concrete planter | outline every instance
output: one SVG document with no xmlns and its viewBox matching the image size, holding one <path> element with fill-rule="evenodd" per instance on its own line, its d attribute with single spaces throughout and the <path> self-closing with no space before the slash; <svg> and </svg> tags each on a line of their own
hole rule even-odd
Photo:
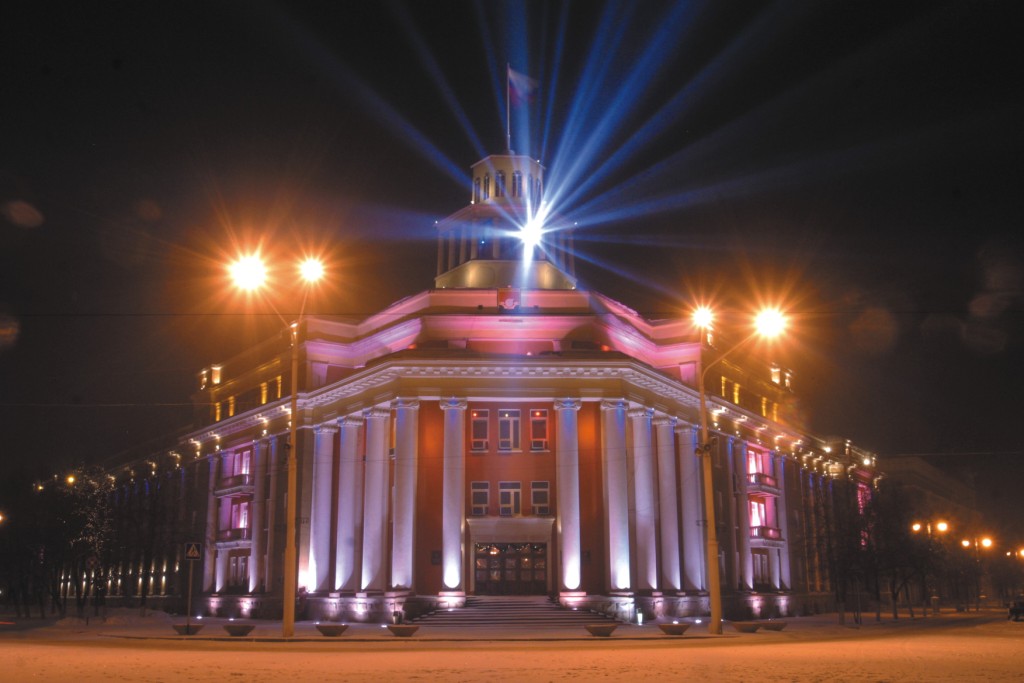
<svg viewBox="0 0 1024 683">
<path fill-rule="evenodd" d="M 203 624 L 173 624 L 172 626 L 178 635 L 187 636 L 196 634 L 203 628 Z"/>
<path fill-rule="evenodd" d="M 342 635 L 348 628 L 348 624 L 342 624 L 332 623 L 330 624 L 316 624 L 317 629 L 324 637 L 337 637 Z"/>
<path fill-rule="evenodd" d="M 773 620 L 771 621 L 767 621 L 760 624 L 762 628 L 766 630 L 775 631 L 782 631 L 788 623 L 784 621 L 777 621 Z"/>
<path fill-rule="evenodd" d="M 682 636 L 691 625 L 688 623 L 659 623 L 658 625 L 662 632 L 671 636 Z"/>
<path fill-rule="evenodd" d="M 252 624 L 224 624 L 223 627 L 228 634 L 233 637 L 243 637 L 248 635 L 256 626 Z"/>
<path fill-rule="evenodd" d="M 585 624 L 584 627 L 591 635 L 601 637 L 609 637 L 617 627 L 617 624 Z"/>
<path fill-rule="evenodd" d="M 417 631 L 419 627 L 418 625 L 404 624 L 388 624 L 387 627 L 396 637 L 410 637 Z"/>
<path fill-rule="evenodd" d="M 760 628 L 762 624 L 758 622 L 751 622 L 733 621 L 735 622 L 730 622 L 735 630 L 742 633 L 755 633 Z"/>
</svg>

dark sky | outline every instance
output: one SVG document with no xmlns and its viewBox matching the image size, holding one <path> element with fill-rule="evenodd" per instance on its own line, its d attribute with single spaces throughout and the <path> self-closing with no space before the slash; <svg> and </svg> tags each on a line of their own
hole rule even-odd
<svg viewBox="0 0 1024 683">
<path fill-rule="evenodd" d="M 513 147 L 544 161 L 553 209 L 579 222 L 580 284 L 608 294 L 652 317 L 678 314 L 702 296 L 739 311 L 755 301 L 781 302 L 794 317 L 792 335 L 776 352 L 794 369 L 813 433 L 844 436 L 884 457 L 915 452 L 986 482 L 985 496 L 1008 501 L 1012 482 L 1024 480 L 1019 424 L 1024 408 L 1022 281 L 1024 94 L 1018 2 L 733 2 L 693 3 L 509 3 L 17 2 L 0 9 L 0 416 L 2 461 L 25 457 L 58 465 L 97 461 L 187 426 L 196 372 L 275 328 L 274 315 L 251 316 L 227 295 L 218 264 L 255 241 L 284 258 L 313 245 L 331 246 L 333 290 L 309 304 L 313 312 L 362 315 L 432 285 L 434 221 L 467 203 L 469 164 L 505 147 L 503 86 L 506 61 L 540 82 L 532 104 L 513 110 Z M 283 291 L 274 305 L 286 314 L 299 305 Z"/>
</svg>

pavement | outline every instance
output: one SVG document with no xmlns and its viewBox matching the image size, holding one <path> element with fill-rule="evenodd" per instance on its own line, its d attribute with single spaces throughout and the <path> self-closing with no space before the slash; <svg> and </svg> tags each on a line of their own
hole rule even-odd
<svg viewBox="0 0 1024 683">
<path fill-rule="evenodd" d="M 11 614 L 0 614 L 0 638 L 64 641 L 105 640 L 140 641 L 298 643 L 358 642 L 420 642 L 509 641 L 532 642 L 585 641 L 678 641 L 785 642 L 873 637 L 908 629 L 937 629 L 977 625 L 1005 619 L 1005 609 L 983 609 L 977 612 L 942 611 L 939 615 L 911 618 L 904 612 L 898 620 L 884 614 L 879 621 L 874 614 L 864 614 L 862 623 L 858 625 L 848 613 L 844 624 L 840 624 L 836 613 L 776 620 L 785 624 L 779 632 L 761 629 L 754 633 L 740 633 L 730 621 L 724 622 L 722 635 L 708 634 L 705 624 L 691 618 L 678 620 L 691 625 L 683 636 L 665 635 L 656 622 L 644 624 L 619 624 L 609 638 L 594 636 L 581 627 L 553 627 L 533 628 L 501 626 L 451 626 L 421 625 L 411 637 L 397 637 L 383 624 L 350 623 L 342 636 L 326 637 L 318 631 L 316 622 L 302 621 L 295 624 L 294 637 L 283 638 L 281 621 L 206 618 L 189 620 L 192 625 L 202 626 L 198 634 L 187 636 L 175 634 L 174 625 L 186 623 L 183 618 L 152 611 L 143 616 L 138 609 L 123 608 L 108 611 L 105 619 L 92 616 L 88 619 L 70 617 L 62 619 L 18 618 Z M 224 626 L 250 623 L 254 628 L 247 636 L 229 636 Z M 1005 627 L 1024 634 L 1024 622 L 1010 622 Z"/>
</svg>

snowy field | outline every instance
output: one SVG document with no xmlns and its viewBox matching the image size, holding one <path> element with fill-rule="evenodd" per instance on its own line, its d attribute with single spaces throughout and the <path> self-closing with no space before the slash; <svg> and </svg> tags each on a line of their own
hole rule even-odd
<svg viewBox="0 0 1024 683">
<path fill-rule="evenodd" d="M 104 623 L 69 620 L 42 627 L 25 628 L 25 622 L 0 616 L 0 681 L 258 681 L 581 681 L 690 680 L 709 681 L 1016 681 L 1024 679 L 1024 624 L 1005 621 L 1002 611 L 866 623 L 861 629 L 837 626 L 834 615 L 788 620 L 785 631 L 740 634 L 727 627 L 724 636 L 711 637 L 696 625 L 682 638 L 663 637 L 655 626 L 621 626 L 610 639 L 599 639 L 573 631 L 515 632 L 498 630 L 425 627 L 411 639 L 397 639 L 376 626 L 355 625 L 340 639 L 322 639 L 311 624 L 298 624 L 295 641 L 281 642 L 279 624 L 260 624 L 250 639 L 222 639 L 221 622 L 205 621 L 203 639 L 175 637 L 167 615 L 154 614 L 142 619 L 131 614 L 110 615 Z"/>
</svg>

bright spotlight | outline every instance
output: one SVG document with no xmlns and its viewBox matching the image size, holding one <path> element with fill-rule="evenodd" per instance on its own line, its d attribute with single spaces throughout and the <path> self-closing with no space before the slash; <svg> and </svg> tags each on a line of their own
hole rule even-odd
<svg viewBox="0 0 1024 683">
<path fill-rule="evenodd" d="M 786 326 L 786 320 L 784 314 L 777 309 L 768 308 L 763 310 L 757 314 L 755 321 L 756 329 L 760 335 L 768 338 L 772 338 L 781 334 Z"/>
<path fill-rule="evenodd" d="M 519 235 L 520 239 L 527 250 L 531 250 L 535 247 L 540 244 L 543 232 L 541 220 L 537 218 L 533 218 L 526 223 L 521 229 Z"/>
<path fill-rule="evenodd" d="M 313 283 L 319 281 L 324 275 L 325 270 L 322 262 L 315 258 L 307 258 L 301 262 L 299 268 L 300 274 L 303 280 L 308 283 Z"/>
<path fill-rule="evenodd" d="M 233 281 L 238 288 L 248 291 L 252 291 L 261 287 L 266 279 L 266 268 L 261 258 L 257 254 L 241 257 L 229 266 L 229 272 Z"/>
<path fill-rule="evenodd" d="M 714 315 L 712 310 L 706 306 L 698 306 L 693 312 L 692 316 L 693 324 L 697 327 L 703 329 L 710 329 L 714 320 Z"/>
</svg>

